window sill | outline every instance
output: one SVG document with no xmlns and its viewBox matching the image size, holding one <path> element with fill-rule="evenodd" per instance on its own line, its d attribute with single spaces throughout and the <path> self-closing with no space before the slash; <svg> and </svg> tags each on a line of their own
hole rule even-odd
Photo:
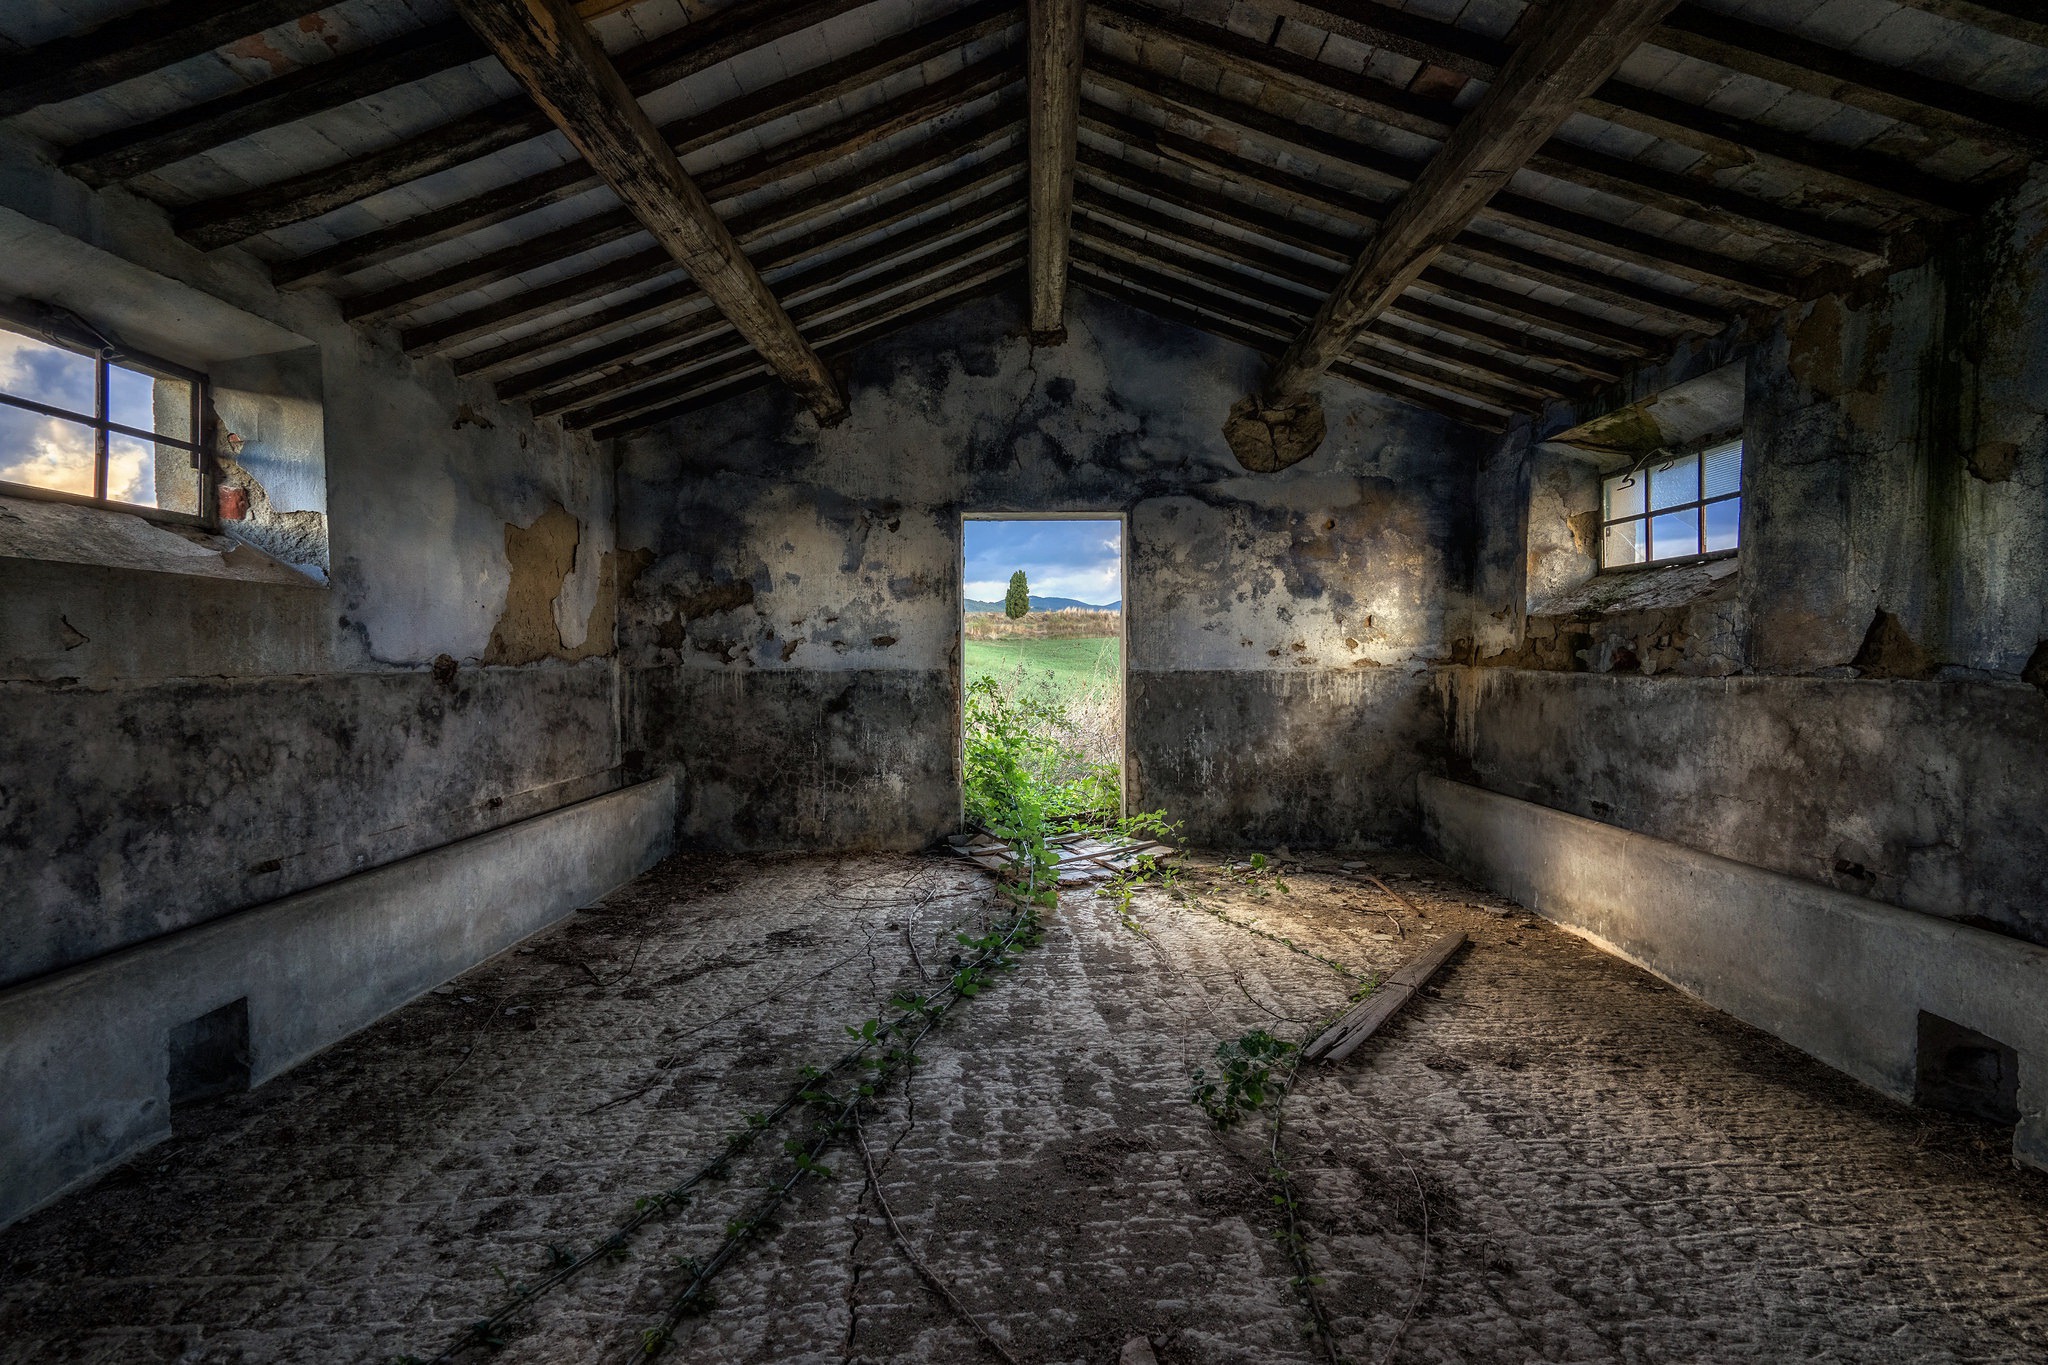
<svg viewBox="0 0 2048 1365">
<path fill-rule="evenodd" d="M 1604 572 L 1531 608 L 1531 615 L 1590 619 L 1636 612 L 1676 609 L 1733 592 L 1740 561 L 1737 554 L 1725 553 L 1713 556 Z"/>
<path fill-rule="evenodd" d="M 0 495 L 0 558 L 83 565 L 305 588 L 325 587 L 318 570 L 290 566 L 234 539 L 195 527 L 176 526 L 105 507 Z"/>
</svg>

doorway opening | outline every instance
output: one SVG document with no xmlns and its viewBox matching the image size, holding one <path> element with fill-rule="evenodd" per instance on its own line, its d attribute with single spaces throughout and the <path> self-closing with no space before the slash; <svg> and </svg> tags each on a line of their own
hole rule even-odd
<svg viewBox="0 0 2048 1365">
<path fill-rule="evenodd" d="M 962 532 L 962 667 L 964 807 L 968 825 L 983 823 L 975 792 L 993 742 L 1000 741 L 1002 754 L 1023 764 L 1047 799 L 1047 818 L 1052 825 L 1098 824 L 1122 818 L 1125 807 L 1125 522 L 1120 514 L 966 515 Z"/>
</svg>

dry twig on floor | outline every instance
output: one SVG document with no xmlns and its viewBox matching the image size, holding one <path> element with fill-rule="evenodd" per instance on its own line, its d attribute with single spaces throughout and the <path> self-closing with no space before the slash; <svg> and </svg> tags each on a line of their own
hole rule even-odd
<svg viewBox="0 0 2048 1365">
<path fill-rule="evenodd" d="M 1019 1365 L 1015 1358 L 988 1330 L 916 1251 L 897 1221 L 883 1191 L 857 1108 L 853 1117 L 854 1136 L 879 1210 L 899 1247 L 916 1272 L 964 1323 L 972 1329 L 983 1344 L 1008 1365 Z"/>
</svg>

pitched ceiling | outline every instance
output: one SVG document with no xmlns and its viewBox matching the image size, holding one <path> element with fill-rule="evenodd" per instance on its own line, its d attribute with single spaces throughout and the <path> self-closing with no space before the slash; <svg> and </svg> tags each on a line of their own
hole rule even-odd
<svg viewBox="0 0 2048 1365">
<path fill-rule="evenodd" d="M 798 334 L 827 359 L 981 291 L 1025 290 L 1028 240 L 1036 328 L 1050 268 L 1087 287 L 1276 356 L 1296 339 L 1394 206 L 1548 13 L 1512 0 L 1091 0 L 1077 96 L 1062 146 L 1057 61 L 1030 63 L 1025 5 L 1001 0 L 732 0 L 724 5 L 586 0 L 574 7 Z M 353 0 L 310 11 L 305 0 L 16 0 L 0 17 L 0 112 L 91 185 L 120 184 L 167 207 L 177 232 L 201 249 L 243 248 L 265 261 L 282 287 L 327 289 L 351 320 L 396 329 L 401 343 L 602 438 L 635 431 L 765 382 L 776 372 L 629 207 L 447 0 Z M 1905 262 L 1986 207 L 2048 149 L 2048 19 L 2033 0 L 1695 0 L 1677 5 L 1348 345 L 1331 373 L 1490 430 L 1555 398 L 1588 396 L 1689 338 Z M 1057 215 L 1043 166 L 1072 156 L 1071 213 Z"/>
</svg>

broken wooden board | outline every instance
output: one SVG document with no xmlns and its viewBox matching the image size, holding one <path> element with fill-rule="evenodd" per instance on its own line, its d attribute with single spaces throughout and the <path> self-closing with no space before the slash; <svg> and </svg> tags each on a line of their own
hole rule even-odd
<svg viewBox="0 0 2048 1365">
<path fill-rule="evenodd" d="M 1047 841 L 1057 855 L 1057 882 L 1063 886 L 1078 886 L 1106 880 L 1135 866 L 1140 858 L 1164 859 L 1177 851 L 1170 845 L 1146 838 L 1124 841 L 1108 841 L 1083 831 L 1056 836 Z M 984 829 L 948 837 L 952 851 L 988 871 L 1000 874 L 1015 866 L 1015 858 L 1008 845 Z"/>
<path fill-rule="evenodd" d="M 1342 1061 L 1395 1013 L 1468 941 L 1463 933 L 1454 932 L 1439 938 L 1419 955 L 1398 969 L 1379 987 L 1309 1045 L 1304 1054 L 1308 1061 Z"/>
</svg>

